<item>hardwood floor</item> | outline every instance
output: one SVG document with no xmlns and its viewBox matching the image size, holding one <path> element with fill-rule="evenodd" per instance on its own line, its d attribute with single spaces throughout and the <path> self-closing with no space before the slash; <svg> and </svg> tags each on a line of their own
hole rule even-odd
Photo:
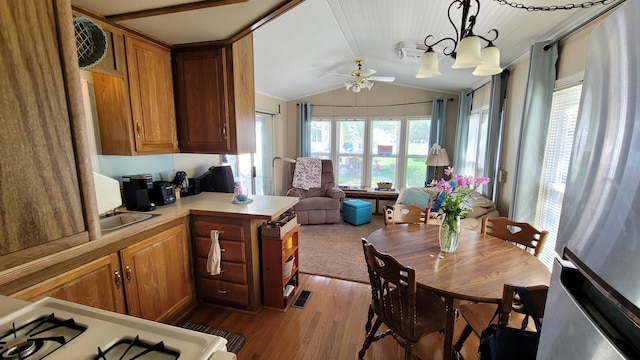
<svg viewBox="0 0 640 360">
<path fill-rule="evenodd" d="M 246 338 L 246 342 L 238 354 L 239 359 L 258 359 L 271 360 L 294 359 L 356 359 L 365 337 L 364 329 L 370 296 L 370 288 L 368 284 L 359 283 L 312 275 L 301 274 L 301 288 L 313 292 L 304 309 L 290 308 L 285 312 L 263 309 L 256 315 L 204 305 L 200 306 L 184 320 L 243 334 Z M 372 344 L 364 358 L 369 360 L 386 359 L 403 359 L 403 350 L 392 337 L 387 337 Z M 425 337 L 418 343 L 414 352 L 423 359 L 442 359 L 443 335 L 438 332 Z M 477 359 L 478 338 L 471 334 L 462 350 L 465 359 Z M 460 318 L 456 324 L 454 342 L 465 323 Z"/>
</svg>

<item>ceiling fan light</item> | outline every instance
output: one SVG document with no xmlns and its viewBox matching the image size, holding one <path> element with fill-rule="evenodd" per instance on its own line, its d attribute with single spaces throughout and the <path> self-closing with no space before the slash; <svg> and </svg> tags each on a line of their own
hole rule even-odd
<svg viewBox="0 0 640 360">
<path fill-rule="evenodd" d="M 481 50 L 481 45 L 480 40 L 476 35 L 472 35 L 463 38 L 459 43 L 457 49 L 456 59 L 452 67 L 454 69 L 459 69 L 476 67 L 482 63 Z"/>
<path fill-rule="evenodd" d="M 476 76 L 488 76 L 498 74 L 504 70 L 500 66 L 500 53 L 498 48 L 491 44 L 484 48 L 481 53 L 482 59 L 483 60 L 482 64 L 478 65 L 472 74 Z"/>
<path fill-rule="evenodd" d="M 438 67 L 438 58 L 436 53 L 432 50 L 427 50 L 421 57 L 418 71 L 415 77 L 418 78 L 427 78 L 440 76 L 441 74 Z"/>
</svg>

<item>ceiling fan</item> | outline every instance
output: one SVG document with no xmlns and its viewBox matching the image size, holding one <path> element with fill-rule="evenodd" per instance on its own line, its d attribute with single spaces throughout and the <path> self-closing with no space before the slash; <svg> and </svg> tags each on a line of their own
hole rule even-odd
<svg viewBox="0 0 640 360">
<path fill-rule="evenodd" d="M 352 71 L 349 80 L 345 84 L 346 90 L 351 90 L 356 93 L 360 92 L 364 88 L 370 90 L 373 85 L 372 81 L 389 82 L 395 81 L 395 77 L 391 76 L 371 76 L 376 73 L 376 70 L 370 69 L 362 69 L 365 61 L 362 59 L 356 59 L 355 62 L 358 68 Z"/>
</svg>

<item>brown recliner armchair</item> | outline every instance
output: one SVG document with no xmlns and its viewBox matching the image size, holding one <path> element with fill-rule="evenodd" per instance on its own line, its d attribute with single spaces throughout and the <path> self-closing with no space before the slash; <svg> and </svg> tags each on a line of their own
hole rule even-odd
<svg viewBox="0 0 640 360">
<path fill-rule="evenodd" d="M 297 221 L 301 224 L 322 224 L 337 223 L 341 221 L 340 208 L 341 210 L 341 203 L 345 197 L 345 193 L 340 189 L 335 186 L 335 179 L 333 169 L 332 161 L 323 159 L 322 163 L 321 184 L 321 188 L 310 188 L 308 191 L 300 188 L 292 188 L 293 176 L 295 172 L 295 164 L 291 165 L 290 188 L 286 195 L 300 198 L 300 202 L 293 207 L 297 215 Z"/>
</svg>

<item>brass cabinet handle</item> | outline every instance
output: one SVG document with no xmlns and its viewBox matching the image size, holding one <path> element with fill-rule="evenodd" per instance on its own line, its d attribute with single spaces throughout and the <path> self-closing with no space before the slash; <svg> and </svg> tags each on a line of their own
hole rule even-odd
<svg viewBox="0 0 640 360">
<path fill-rule="evenodd" d="M 221 252 L 225 252 L 225 248 L 221 248 L 221 250 L 220 248 Z"/>
<path fill-rule="evenodd" d="M 115 270 L 114 273 L 114 281 L 116 288 L 118 288 L 119 289 L 122 282 L 122 278 L 119 271 L 117 270 Z"/>
<path fill-rule="evenodd" d="M 220 274 L 227 272 L 227 270 L 225 269 L 221 269 L 220 272 Z"/>
<path fill-rule="evenodd" d="M 125 268 L 125 272 L 127 280 L 131 281 L 132 275 L 132 271 L 129 265 L 126 265 Z"/>
<path fill-rule="evenodd" d="M 227 125 L 225 124 L 222 129 L 222 131 L 223 139 L 227 140 Z"/>
<path fill-rule="evenodd" d="M 217 289 L 217 292 L 220 294 L 226 294 L 230 292 L 230 290 L 225 290 Z"/>
<path fill-rule="evenodd" d="M 137 123 L 137 137 L 140 138 L 141 136 L 141 125 L 139 121 L 135 122 Z"/>
</svg>

